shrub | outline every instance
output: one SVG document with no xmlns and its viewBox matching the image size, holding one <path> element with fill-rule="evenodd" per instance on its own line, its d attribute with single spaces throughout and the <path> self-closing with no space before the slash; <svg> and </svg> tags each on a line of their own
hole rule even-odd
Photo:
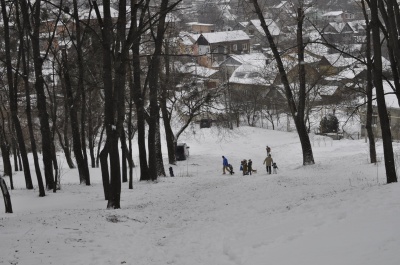
<svg viewBox="0 0 400 265">
<path fill-rule="evenodd" d="M 327 116 L 323 117 L 323 118 L 320 123 L 320 127 L 321 133 L 327 133 L 338 132 L 339 126 L 339 122 L 336 116 L 330 114 Z"/>
</svg>

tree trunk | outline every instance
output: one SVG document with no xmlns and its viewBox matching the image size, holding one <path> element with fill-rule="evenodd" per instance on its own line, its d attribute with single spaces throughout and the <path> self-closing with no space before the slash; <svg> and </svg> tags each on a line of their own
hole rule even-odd
<svg viewBox="0 0 400 265">
<path fill-rule="evenodd" d="M 171 125 L 171 115 L 167 107 L 168 87 L 170 84 L 170 62 L 168 52 L 168 43 L 166 46 L 166 56 L 164 56 L 165 60 L 165 81 L 161 86 L 161 90 L 160 105 L 164 127 L 166 138 L 167 148 L 169 163 L 173 165 L 176 164 L 176 160 L 174 138 L 174 134 Z"/>
<path fill-rule="evenodd" d="M 34 137 L 33 123 L 32 122 L 31 106 L 29 74 L 29 62 L 27 59 L 25 48 L 21 50 L 21 54 L 23 69 L 23 75 L 24 85 L 26 104 L 26 110 L 27 122 L 31 147 L 34 163 L 36 176 L 38 184 L 39 192 L 39 197 L 45 197 L 45 190 L 41 171 L 39 162 L 39 158 L 37 152 L 37 148 L 36 141 Z M 18 5 L 18 1 L 16 1 L 17 8 L 16 9 L 17 24 L 19 32 L 19 39 L 22 46 L 28 45 L 28 42 L 25 43 L 24 39 L 24 31 L 22 30 L 22 26 L 20 22 L 21 18 L 20 17 Z"/>
<path fill-rule="evenodd" d="M 21 1 L 21 9 L 24 19 L 25 27 L 30 34 L 33 54 L 34 69 L 35 75 L 35 86 L 37 103 L 42 141 L 43 162 L 44 166 L 46 185 L 48 189 L 53 189 L 54 183 L 54 177 L 52 165 L 53 158 L 52 151 L 52 144 L 53 140 L 51 134 L 49 123 L 49 117 L 46 105 L 46 97 L 44 89 L 44 82 L 42 70 L 43 64 L 43 59 L 41 55 L 39 34 L 41 10 L 41 0 L 36 0 L 34 7 L 34 15 L 33 19 L 30 19 L 28 6 L 26 1 Z M 30 22 L 33 22 L 33 27 L 31 27 Z"/>
<path fill-rule="evenodd" d="M 94 127 L 93 120 L 92 105 L 90 104 L 91 96 L 92 96 L 91 91 L 89 91 L 89 95 L 88 112 L 88 139 L 89 149 L 91 160 L 91 167 L 94 168 L 96 167 L 96 161 L 94 153 L 94 148 L 95 143 L 94 138 L 94 134 L 93 125 Z"/>
<path fill-rule="evenodd" d="M 5 140 L 5 139 L 3 135 L 3 131 L 1 131 L 0 134 L 0 146 L 2 154 L 3 163 L 4 175 L 10 177 L 11 189 L 13 189 L 12 172 L 12 167 L 10 159 L 10 155 L 9 146 Z"/>
<path fill-rule="evenodd" d="M 382 77 L 382 59 L 380 39 L 379 17 L 378 10 L 378 5 L 377 0 L 370 0 L 371 18 L 371 22 L 372 36 L 374 56 L 374 82 L 376 90 L 376 94 L 378 106 L 378 112 L 380 121 L 382 136 L 384 153 L 385 165 L 386 171 L 387 183 L 397 182 L 397 177 L 396 173 L 395 162 L 393 152 L 392 139 L 389 119 L 386 106 L 385 99 Z"/>
<path fill-rule="evenodd" d="M 11 201 L 10 195 L 8 191 L 8 189 L 6 183 L 2 177 L 0 175 L 0 187 L 2 191 L 3 196 L 5 205 L 5 212 L 8 213 L 13 213 Z"/>
<path fill-rule="evenodd" d="M 69 106 L 69 112 L 71 121 L 71 125 L 73 140 L 73 149 L 76 160 L 79 173 L 80 183 L 85 185 L 88 178 L 89 180 L 88 172 L 87 163 L 85 163 L 82 153 L 81 139 L 80 137 L 78 120 L 76 108 L 76 103 L 73 97 L 72 87 L 68 68 L 67 57 L 67 53 L 65 49 L 62 52 L 62 57 L 63 71 L 65 86 L 66 93 Z"/>
<path fill-rule="evenodd" d="M 122 158 L 121 156 L 122 162 L 122 182 L 124 183 L 128 181 L 127 170 L 127 155 L 128 155 L 126 151 L 126 136 L 124 131 L 123 131 L 120 138 L 121 144 Z"/>
<path fill-rule="evenodd" d="M 143 92 L 142 94 L 141 74 L 140 51 L 140 38 L 136 39 L 132 46 L 132 51 L 133 57 L 132 61 L 133 67 L 133 84 L 132 88 L 133 92 L 133 97 L 135 104 L 136 108 L 137 122 L 137 128 L 139 156 L 140 172 L 140 181 L 151 180 L 148 173 L 147 154 L 146 147 L 145 116 L 144 103 L 145 97 Z M 136 20 L 132 20 L 132 23 L 136 24 Z"/>
<path fill-rule="evenodd" d="M 108 200 L 110 196 L 110 176 L 109 172 L 108 161 L 109 147 L 110 145 L 108 141 L 106 141 L 102 151 L 101 151 L 99 156 L 101 168 L 102 178 L 103 188 L 104 192 L 105 200 Z"/>
<path fill-rule="evenodd" d="M 369 143 L 369 148 L 370 162 L 373 163 L 377 162 L 376 158 L 376 154 L 375 137 L 373 132 L 372 123 L 373 110 L 372 103 L 373 99 L 372 96 L 373 86 L 372 75 L 372 71 L 373 63 L 371 57 L 371 31 L 370 24 L 365 4 L 364 0 L 361 1 L 362 9 L 366 23 L 366 49 L 367 69 L 366 92 L 367 99 L 366 114 L 366 129 L 368 137 Z"/>
<path fill-rule="evenodd" d="M 80 119 L 81 125 L 80 132 L 81 142 L 80 146 L 83 157 L 82 164 L 83 175 L 85 178 L 84 182 L 88 185 L 90 185 L 90 175 L 88 165 L 88 159 L 87 155 L 85 127 L 86 121 L 86 94 L 84 84 L 84 69 L 82 51 L 82 41 L 81 30 L 78 11 L 78 7 L 77 0 L 73 0 L 74 12 L 75 25 L 76 33 L 76 44 L 78 67 L 78 96 L 80 93 L 81 99 L 81 112 Z M 79 132 L 79 126 L 77 123 L 76 125 Z M 74 100 L 79 102 L 79 99 Z"/>
<path fill-rule="evenodd" d="M 252 0 L 256 13 L 269 43 L 275 59 L 276 60 L 281 80 L 285 90 L 285 94 L 291 114 L 294 120 L 301 144 L 303 155 L 303 165 L 315 164 L 312 149 L 312 148 L 304 121 L 305 101 L 305 88 L 303 87 L 299 94 L 299 102 L 297 107 L 291 90 L 287 74 L 282 61 L 281 56 L 267 25 L 266 24 L 264 16 L 260 8 L 257 0 Z M 304 85 L 305 73 L 303 64 L 304 60 L 304 47 L 302 35 L 302 30 L 304 15 L 303 5 L 301 5 L 298 9 L 297 40 L 299 69 L 299 75 L 300 83 Z"/>
<path fill-rule="evenodd" d="M 101 148 L 101 144 L 103 140 L 104 130 L 105 132 L 105 126 L 103 126 L 101 131 L 99 140 L 97 148 L 96 164 L 97 169 L 99 167 L 100 153 Z"/>
<path fill-rule="evenodd" d="M 158 95 L 159 85 L 160 57 L 162 53 L 162 47 L 164 38 L 165 28 L 165 21 L 167 12 L 168 4 L 169 0 L 162 0 L 160 7 L 160 18 L 158 22 L 156 36 L 154 40 L 154 44 L 155 46 L 153 55 L 150 62 L 149 69 L 149 100 L 150 114 L 148 120 L 149 129 L 148 138 L 149 160 L 149 174 L 151 180 L 156 180 L 159 171 L 157 161 L 157 149 L 156 145 L 158 129 L 159 117 Z"/>
<path fill-rule="evenodd" d="M 301 2 L 301 6 L 297 10 L 297 40 L 298 56 L 299 74 L 298 72 L 299 80 L 299 95 L 297 113 L 293 113 L 294 121 L 295 119 L 296 128 L 298 132 L 302 148 L 303 154 L 303 165 L 314 164 L 314 160 L 312 148 L 310 140 L 308 135 L 307 128 L 305 122 L 304 116 L 306 107 L 306 74 L 304 62 L 304 51 L 303 34 L 304 10 Z"/>
<path fill-rule="evenodd" d="M 12 119 L 16 133 L 19 149 L 21 153 L 23 161 L 23 165 L 26 187 L 28 189 L 33 189 L 32 178 L 31 176 L 29 162 L 26 149 L 25 143 L 21 126 L 18 116 L 18 105 L 17 100 L 16 79 L 14 80 L 12 68 L 11 50 L 10 43 L 9 21 L 6 7 L 5 0 L 1 0 L 2 12 L 3 16 L 4 28 L 3 26 L 4 32 L 5 54 L 6 58 L 7 80 L 8 82 L 9 96 L 10 108 Z M 14 151 L 14 157 L 16 158 L 18 152 Z M 13 147 L 14 145 L 14 139 L 13 141 Z"/>
<path fill-rule="evenodd" d="M 160 127 L 160 123 L 158 118 L 157 126 L 156 141 L 156 145 L 157 163 L 157 177 L 160 176 L 166 176 L 163 160 L 162 150 L 161 145 L 161 140 Z"/>
</svg>

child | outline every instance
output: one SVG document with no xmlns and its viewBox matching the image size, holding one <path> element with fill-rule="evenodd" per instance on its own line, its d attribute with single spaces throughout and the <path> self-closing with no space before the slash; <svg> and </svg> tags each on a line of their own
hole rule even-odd
<svg viewBox="0 0 400 265">
<path fill-rule="evenodd" d="M 234 174 L 233 167 L 231 164 L 228 164 L 229 171 L 232 176 Z"/>
<path fill-rule="evenodd" d="M 247 165 L 248 169 L 248 174 L 251 175 L 252 175 L 252 161 L 250 158 Z"/>
<path fill-rule="evenodd" d="M 267 156 L 271 154 L 271 149 L 268 145 L 266 146 Z"/>
<path fill-rule="evenodd" d="M 272 164 L 273 170 L 273 174 L 277 174 L 277 170 L 278 168 L 277 164 L 275 162 Z"/>
</svg>

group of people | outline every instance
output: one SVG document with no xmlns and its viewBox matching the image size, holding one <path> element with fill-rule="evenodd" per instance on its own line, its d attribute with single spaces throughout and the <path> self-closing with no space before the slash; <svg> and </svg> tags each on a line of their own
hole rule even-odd
<svg viewBox="0 0 400 265">
<path fill-rule="evenodd" d="M 241 161 L 241 164 L 240 169 L 243 173 L 243 175 L 252 175 L 253 170 L 252 167 L 252 161 L 250 158 L 248 161 L 245 159 Z"/>
<path fill-rule="evenodd" d="M 277 164 L 273 161 L 271 154 L 271 148 L 268 146 L 266 146 L 267 156 L 264 160 L 263 164 L 267 165 L 266 166 L 266 170 L 268 174 L 277 174 L 277 170 L 278 168 Z M 241 161 L 240 170 L 242 171 L 243 175 L 252 175 L 252 173 L 257 172 L 257 171 L 253 169 L 252 165 L 252 161 L 251 159 L 247 160 L 245 159 Z M 234 174 L 233 167 L 230 163 L 229 165 L 228 159 L 224 156 L 222 156 L 223 162 L 223 174 L 226 174 L 226 172 L 230 173 L 231 175 Z"/>
</svg>

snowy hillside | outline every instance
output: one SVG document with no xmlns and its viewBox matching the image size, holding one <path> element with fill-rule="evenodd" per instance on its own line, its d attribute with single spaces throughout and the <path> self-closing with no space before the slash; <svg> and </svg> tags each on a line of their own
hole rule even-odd
<svg viewBox="0 0 400 265">
<path fill-rule="evenodd" d="M 364 140 L 349 140 L 333 141 L 328 138 L 313 137 L 313 147 L 316 165 L 303 167 L 301 151 L 297 134 L 247 127 L 236 129 L 232 132 L 220 131 L 214 127 L 186 133 L 181 140 L 190 145 L 190 159 L 174 165 L 175 177 L 161 177 L 158 182 L 138 182 L 139 169 L 135 170 L 135 181 L 133 190 L 129 190 L 127 184 L 123 184 L 121 210 L 106 210 L 99 169 L 92 169 L 91 174 L 93 185 L 89 187 L 78 185 L 78 176 L 76 170 L 62 169 L 62 189 L 55 194 L 49 192 L 45 198 L 39 198 L 37 191 L 24 190 L 23 176 L 20 172 L 14 176 L 17 188 L 11 192 L 14 214 L 4 214 L 4 208 L 0 208 L 0 264 L 30 265 L 35 264 L 113 264 L 152 265 L 176 264 L 181 265 L 312 265 L 316 264 L 349 265 L 397 265 L 400 261 L 400 186 L 396 184 L 385 185 L 384 163 L 368 164 L 368 147 Z M 266 155 L 265 145 L 272 147 L 272 156 L 279 166 L 278 174 L 267 175 L 262 163 Z M 244 177 L 238 169 L 242 159 L 252 159 L 254 168 L 258 173 Z M 233 175 L 222 175 L 222 155 L 226 156 L 237 172 Z M 382 145 L 378 140 L 377 151 L 382 158 Z M 400 145 L 395 143 L 396 154 L 400 155 Z"/>
</svg>

